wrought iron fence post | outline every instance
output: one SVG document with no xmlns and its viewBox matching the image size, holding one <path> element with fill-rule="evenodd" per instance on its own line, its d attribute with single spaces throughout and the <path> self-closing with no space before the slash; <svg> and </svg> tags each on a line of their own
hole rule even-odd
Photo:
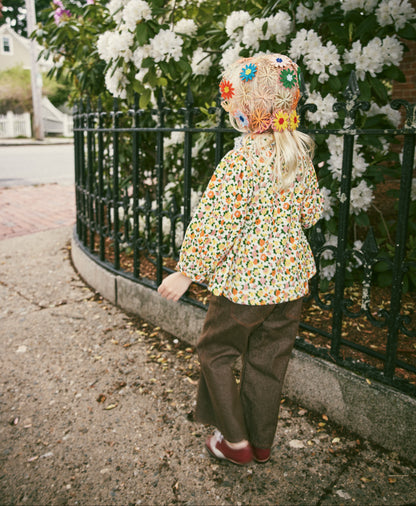
<svg viewBox="0 0 416 506">
<path fill-rule="evenodd" d="M 80 198 L 80 173 L 79 152 L 80 120 L 80 105 L 79 101 L 75 103 L 73 111 L 74 142 L 74 161 L 75 183 L 75 193 L 76 215 L 76 231 L 78 236 L 81 237 L 81 215 L 80 211 L 81 207 Z"/>
<path fill-rule="evenodd" d="M 86 208 L 85 185 L 85 146 L 84 142 L 85 138 L 84 135 L 85 123 L 84 105 L 81 99 L 80 101 L 80 116 L 79 114 L 80 125 L 79 123 L 80 128 L 78 140 L 78 157 L 79 179 L 80 188 L 79 189 L 80 204 L 82 217 L 80 233 L 81 239 L 85 245 L 87 238 Z"/>
<path fill-rule="evenodd" d="M 134 100 L 134 104 L 132 112 L 133 116 L 133 127 L 134 127 L 132 139 L 132 151 L 133 149 L 132 158 L 133 172 L 132 176 L 133 190 L 133 250 L 133 274 L 135 278 L 138 278 L 140 269 L 139 260 L 139 212 L 138 206 L 139 196 L 139 179 L 140 159 L 140 155 L 139 151 L 140 147 L 140 132 L 137 130 L 140 126 L 139 96 L 135 93 Z"/>
<path fill-rule="evenodd" d="M 351 183 L 354 136 L 345 134 L 344 139 L 342 174 L 340 186 L 339 220 L 336 259 L 335 290 L 334 293 L 333 310 L 332 331 L 331 353 L 336 359 L 339 355 L 342 330 L 342 326 L 344 303 L 345 277 L 345 273 L 347 258 L 346 251 L 348 234 L 349 216 Z"/>
<path fill-rule="evenodd" d="M 406 117 L 405 128 L 408 128 L 408 132 L 404 134 L 403 156 L 400 187 L 395 252 L 393 262 L 393 274 L 390 309 L 388 319 L 388 332 L 386 358 L 384 373 L 387 378 L 391 380 L 394 374 L 396 366 L 398 334 L 402 319 L 400 313 L 403 288 L 402 284 L 403 280 L 403 276 L 406 270 L 405 255 L 406 257 L 406 243 L 412 183 L 412 177 L 415 152 L 415 122 L 416 104 L 410 105 L 406 101 L 396 100 L 391 105 L 393 109 L 398 109 L 403 105 L 406 109 Z"/>
<path fill-rule="evenodd" d="M 359 101 L 360 92 L 356 78 L 355 73 L 351 72 L 350 78 L 344 94 L 345 99 L 345 103 L 338 103 L 334 105 L 334 110 L 338 111 L 345 110 L 345 115 L 344 128 L 345 126 L 342 168 L 340 186 L 338 235 L 336 257 L 336 263 L 335 286 L 333 306 L 332 333 L 331 353 L 335 358 L 339 357 L 341 341 L 344 306 L 345 274 L 347 263 L 347 247 L 350 207 L 351 182 L 352 176 L 354 142 L 355 128 L 355 118 L 357 110 L 361 109 L 365 110 L 369 108 L 369 103 Z"/>
<path fill-rule="evenodd" d="M 94 120 L 91 111 L 90 99 L 87 99 L 86 111 L 87 125 L 87 200 L 88 218 L 89 240 L 89 247 L 91 252 L 94 252 L 95 235 L 94 230 L 94 216 L 93 193 L 93 157 L 92 159 L 93 151 L 93 131 L 92 131 Z"/>
<path fill-rule="evenodd" d="M 114 98 L 113 107 L 113 192 L 112 196 L 113 214 L 113 229 L 114 251 L 114 266 L 117 271 L 120 267 L 120 248 L 119 239 L 120 241 L 119 232 L 119 211 L 118 207 L 119 201 L 119 134 L 118 130 L 119 126 L 119 109 L 118 100 Z"/>
<path fill-rule="evenodd" d="M 190 221 L 191 209 L 190 210 L 191 194 L 191 181 L 192 159 L 192 134 L 191 129 L 193 128 L 194 108 L 194 101 L 190 86 L 188 86 L 188 89 L 185 103 L 186 107 L 184 111 L 185 115 L 184 149 L 184 216 L 183 220 L 184 230 L 185 231 Z"/>
<path fill-rule="evenodd" d="M 103 154 L 104 148 L 102 127 L 103 129 L 103 120 L 102 101 L 99 97 L 97 106 L 98 118 L 98 151 L 97 155 L 98 169 L 98 217 L 99 239 L 99 257 L 102 262 L 105 258 L 105 249 L 104 226 L 104 200 L 103 159 Z"/>
<path fill-rule="evenodd" d="M 164 156 L 163 152 L 164 138 L 164 132 L 159 129 L 164 128 L 164 114 L 165 116 L 163 94 L 161 89 L 159 89 L 157 104 L 158 106 L 157 112 L 158 122 L 158 128 L 156 132 L 156 166 L 157 188 L 157 246 L 156 269 L 156 282 L 158 287 L 161 283 L 163 278 L 163 201 L 164 177 Z"/>
</svg>

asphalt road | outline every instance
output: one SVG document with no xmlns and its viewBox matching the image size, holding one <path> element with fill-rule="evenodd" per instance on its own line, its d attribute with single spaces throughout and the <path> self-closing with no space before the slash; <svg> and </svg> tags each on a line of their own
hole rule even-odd
<svg viewBox="0 0 416 506">
<path fill-rule="evenodd" d="M 56 183 L 63 185 L 70 185 L 74 184 L 74 149 L 72 144 L 60 144 L 58 145 L 47 145 L 43 146 L 35 145 L 7 146 L 0 146 L 0 187 L 28 186 L 32 185 Z"/>
</svg>

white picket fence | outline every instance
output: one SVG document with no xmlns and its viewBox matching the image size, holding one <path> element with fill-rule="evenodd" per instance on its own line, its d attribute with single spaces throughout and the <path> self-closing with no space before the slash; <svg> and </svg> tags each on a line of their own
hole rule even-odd
<svg viewBox="0 0 416 506">
<path fill-rule="evenodd" d="M 42 108 L 44 131 L 44 135 L 61 135 L 65 137 L 71 137 L 73 134 L 73 120 L 71 115 L 65 114 L 60 111 L 44 96 L 42 99 Z M 9 111 L 6 115 L 0 115 L 0 138 L 32 137 L 31 118 L 28 112 L 21 114 L 15 114 Z"/>
<path fill-rule="evenodd" d="M 31 122 L 30 113 L 27 112 L 22 114 L 15 114 L 9 111 L 6 115 L 0 115 L 0 138 L 32 137 Z"/>
</svg>

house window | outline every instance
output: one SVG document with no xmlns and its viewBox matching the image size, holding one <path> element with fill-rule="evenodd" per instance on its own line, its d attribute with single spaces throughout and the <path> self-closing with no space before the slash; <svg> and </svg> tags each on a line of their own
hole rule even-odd
<svg viewBox="0 0 416 506">
<path fill-rule="evenodd" d="M 4 54 L 11 54 L 12 52 L 12 42 L 11 38 L 7 36 L 3 36 L 2 39 L 2 43 L 1 47 L 3 55 Z"/>
</svg>

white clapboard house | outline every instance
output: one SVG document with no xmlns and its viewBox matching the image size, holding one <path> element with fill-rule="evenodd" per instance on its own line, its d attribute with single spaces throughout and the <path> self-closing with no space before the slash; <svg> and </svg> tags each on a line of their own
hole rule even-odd
<svg viewBox="0 0 416 506">
<path fill-rule="evenodd" d="M 31 69 L 30 40 L 18 34 L 7 24 L 0 25 L 0 71 L 17 66 L 21 66 L 26 69 Z M 45 96 L 42 100 L 43 119 L 45 135 L 61 135 L 67 137 L 72 136 L 72 117 L 59 111 Z M 16 115 L 9 111 L 6 115 L 0 115 L 0 138 L 21 137 L 32 137 L 30 113 L 25 113 Z M 52 63 L 41 58 L 38 62 L 38 67 L 40 72 L 45 72 L 49 70 Z"/>
</svg>

